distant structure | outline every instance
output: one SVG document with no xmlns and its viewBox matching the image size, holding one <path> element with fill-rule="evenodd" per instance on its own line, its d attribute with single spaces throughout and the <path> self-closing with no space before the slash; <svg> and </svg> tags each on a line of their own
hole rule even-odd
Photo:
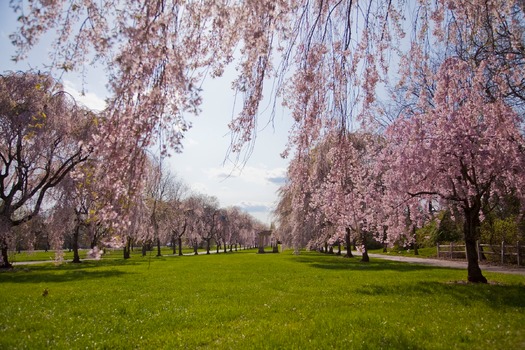
<svg viewBox="0 0 525 350">
<path fill-rule="evenodd" d="M 275 236 L 271 235 L 273 234 L 273 230 L 265 230 L 257 233 L 258 237 L 258 253 L 265 253 L 265 246 L 271 246 L 272 248 L 272 252 L 277 254 L 278 250 L 278 242 Z"/>
</svg>

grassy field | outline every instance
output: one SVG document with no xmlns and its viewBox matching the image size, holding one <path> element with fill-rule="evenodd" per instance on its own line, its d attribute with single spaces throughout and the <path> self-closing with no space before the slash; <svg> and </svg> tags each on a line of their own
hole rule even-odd
<svg viewBox="0 0 525 350">
<path fill-rule="evenodd" d="M 0 349 L 155 349 L 159 348 L 276 349 L 322 349 L 326 348 L 369 349 L 525 349 L 525 278 L 520 276 L 486 273 L 491 285 L 465 285 L 466 271 L 414 265 L 373 259 L 369 264 L 359 263 L 358 258 L 350 259 L 310 252 L 295 256 L 288 252 L 277 254 L 257 254 L 252 250 L 226 254 L 176 257 L 113 259 L 55 266 L 51 264 L 19 267 L 11 271 L 0 272 Z"/>
</svg>

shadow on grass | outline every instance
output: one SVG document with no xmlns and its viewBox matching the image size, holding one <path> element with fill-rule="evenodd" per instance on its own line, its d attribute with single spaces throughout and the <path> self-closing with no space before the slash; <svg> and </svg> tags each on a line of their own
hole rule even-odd
<svg viewBox="0 0 525 350">
<path fill-rule="evenodd" d="M 445 268 L 425 265 L 411 264 L 402 262 L 383 260 L 379 260 L 371 258 L 369 262 L 360 262 L 361 257 L 345 258 L 334 255 L 330 255 L 317 253 L 308 253 L 310 254 L 301 255 L 294 257 L 294 261 L 306 264 L 312 267 L 321 269 L 332 270 L 381 271 L 389 270 L 401 272 L 408 272 L 424 270 L 441 269 Z"/>
<path fill-rule="evenodd" d="M 446 295 L 450 298 L 455 300 L 462 305 L 467 306 L 481 302 L 494 309 L 498 309 L 502 307 L 508 307 L 525 308 L 525 286 L 521 285 L 468 284 L 464 283 L 452 283 L 430 282 L 421 281 L 408 284 L 383 286 L 384 285 L 369 285 L 356 289 L 355 292 L 366 295 L 377 296 L 391 296 L 395 298 L 413 297 L 435 295 Z"/>
<path fill-rule="evenodd" d="M 118 260 L 106 261 L 102 260 L 98 261 L 84 261 L 79 264 L 67 263 L 57 266 L 48 264 L 40 265 L 30 265 L 18 266 L 12 269 L 0 271 L 0 283 L 6 282 L 9 283 L 31 283 L 54 282 L 65 282 L 123 276 L 131 273 L 116 269 L 116 267 L 138 265 L 144 262 L 139 261 L 129 261 L 123 260 Z M 100 270 L 101 267 L 109 267 L 112 269 L 106 269 Z M 96 270 L 91 270 L 94 268 L 99 268 Z"/>
</svg>

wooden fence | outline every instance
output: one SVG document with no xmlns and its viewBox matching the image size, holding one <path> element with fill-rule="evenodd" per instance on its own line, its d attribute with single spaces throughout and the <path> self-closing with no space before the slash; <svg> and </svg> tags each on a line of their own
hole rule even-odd
<svg viewBox="0 0 525 350">
<path fill-rule="evenodd" d="M 523 258 L 525 255 L 525 246 L 521 245 L 519 241 L 515 244 L 508 244 L 503 241 L 499 245 L 483 244 L 477 241 L 477 248 L 478 258 L 480 261 L 487 260 L 487 255 L 497 257 L 501 264 L 510 263 L 508 262 L 515 263 L 519 266 L 523 263 Z M 466 249 L 464 244 L 458 244 L 452 243 L 448 245 L 440 245 L 438 242 L 437 247 L 437 258 L 462 259 L 466 259 Z M 515 257 L 515 259 L 509 259 L 505 257 Z"/>
</svg>

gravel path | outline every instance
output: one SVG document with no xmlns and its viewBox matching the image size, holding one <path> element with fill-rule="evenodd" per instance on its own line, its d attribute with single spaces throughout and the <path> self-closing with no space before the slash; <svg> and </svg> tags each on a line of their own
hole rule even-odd
<svg viewBox="0 0 525 350">
<path fill-rule="evenodd" d="M 375 258 L 387 260 L 405 262 L 426 265 L 462 269 L 467 269 L 467 262 L 465 261 L 450 260 L 426 258 L 422 258 L 377 254 L 369 254 L 369 258 Z M 510 274 L 515 274 L 525 276 L 525 267 L 489 265 L 481 263 L 480 267 L 482 271 L 486 271 Z M 351 252 L 356 255 L 360 255 L 360 252 Z"/>
</svg>

